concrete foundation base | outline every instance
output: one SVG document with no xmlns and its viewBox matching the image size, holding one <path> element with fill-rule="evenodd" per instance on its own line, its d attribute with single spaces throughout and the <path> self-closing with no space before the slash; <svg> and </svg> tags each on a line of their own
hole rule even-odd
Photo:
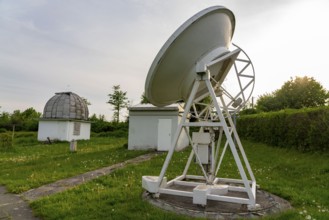
<svg viewBox="0 0 329 220">
<path fill-rule="evenodd" d="M 186 197 L 161 194 L 159 198 L 154 198 L 152 193 L 144 192 L 143 194 L 143 198 L 152 204 L 162 209 L 193 217 L 202 217 L 210 219 L 230 219 L 249 218 L 253 218 L 262 217 L 268 215 L 272 215 L 292 208 L 289 202 L 279 197 L 262 190 L 257 190 L 256 197 L 256 203 L 260 205 L 259 209 L 248 211 L 247 205 L 243 205 L 234 203 L 222 202 L 209 200 L 206 206 L 202 206 L 193 204 L 193 198 Z"/>
</svg>

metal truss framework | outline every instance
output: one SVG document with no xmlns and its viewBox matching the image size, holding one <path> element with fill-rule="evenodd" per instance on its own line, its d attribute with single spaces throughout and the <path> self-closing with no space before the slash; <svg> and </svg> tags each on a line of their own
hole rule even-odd
<svg viewBox="0 0 329 220">
<path fill-rule="evenodd" d="M 196 71 L 196 79 L 188 99 L 185 105 L 183 115 L 173 139 L 172 145 L 168 153 L 159 176 L 143 176 L 142 183 L 144 188 L 155 195 L 166 194 L 181 196 L 193 197 L 193 204 L 206 205 L 208 200 L 212 200 L 243 204 L 247 204 L 250 210 L 256 207 L 256 181 L 230 114 L 230 109 L 228 106 L 234 105 L 235 100 L 242 96 L 242 103 L 247 101 L 243 91 L 254 82 L 254 76 L 244 75 L 252 80 L 244 86 L 239 82 L 241 92 L 235 96 L 232 96 L 219 85 L 206 68 L 203 72 Z M 176 145 L 181 132 L 185 132 L 189 138 L 192 149 L 184 170 L 181 175 L 167 182 L 165 175 L 170 162 L 175 150 Z M 205 165 L 198 152 L 199 143 L 190 135 L 188 127 L 200 127 L 199 134 L 208 133 L 210 138 L 208 145 L 209 151 L 209 163 Z M 219 171 L 228 148 L 230 149 L 239 172 L 241 179 L 222 178 L 218 177 L 220 173 Z M 187 175 L 192 161 L 196 161 L 200 168 L 203 175 L 199 176 L 195 175 Z M 208 92 L 205 96 L 195 99 L 198 89 L 201 85 L 206 87 Z M 194 122 L 187 122 L 188 114 L 192 108 L 194 111 L 194 116 L 197 120 Z M 210 96 L 211 100 L 209 104 L 199 103 L 206 96 Z M 178 189 L 172 186 L 186 186 L 194 190 L 186 190 Z M 234 64 L 238 78 L 243 75 L 244 68 L 239 72 Z M 248 196 L 237 196 L 229 192 L 241 192 Z M 224 96 L 229 96 L 231 101 L 226 105 Z M 195 105 L 201 105 L 203 109 L 198 111 Z M 219 57 L 218 62 L 222 61 Z M 246 62 L 247 66 L 251 63 Z M 214 135 L 217 131 L 218 135 Z M 239 104 L 242 104 L 240 99 Z"/>
</svg>

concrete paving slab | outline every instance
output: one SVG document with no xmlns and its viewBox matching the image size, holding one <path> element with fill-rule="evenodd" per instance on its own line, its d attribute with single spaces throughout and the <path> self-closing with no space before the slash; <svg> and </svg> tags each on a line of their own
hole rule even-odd
<svg viewBox="0 0 329 220">
<path fill-rule="evenodd" d="M 1 186 L 0 187 L 0 220 L 37 220 L 40 218 L 35 217 L 27 202 L 26 202 L 18 195 L 8 193 L 5 187 Z"/>
<path fill-rule="evenodd" d="M 165 210 L 188 216 L 195 217 L 200 217 L 210 219 L 222 219 L 226 220 L 235 219 L 252 219 L 261 218 L 264 216 L 268 216 L 291 209 L 292 207 L 289 202 L 279 197 L 269 193 L 263 190 L 257 189 L 257 196 L 256 203 L 261 206 L 256 210 L 248 211 L 247 206 L 239 204 L 226 202 L 214 201 L 208 201 L 207 206 L 202 206 L 193 204 L 193 199 L 189 197 L 178 196 L 162 194 L 158 197 L 154 197 L 154 195 L 149 193 L 145 191 L 143 194 L 143 198 L 151 204 Z"/>
</svg>

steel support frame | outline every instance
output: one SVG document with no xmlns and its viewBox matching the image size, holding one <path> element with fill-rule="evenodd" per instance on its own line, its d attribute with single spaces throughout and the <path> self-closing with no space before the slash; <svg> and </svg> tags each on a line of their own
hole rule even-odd
<svg viewBox="0 0 329 220">
<path fill-rule="evenodd" d="M 209 191 L 207 194 L 207 199 L 212 200 L 237 203 L 242 204 L 247 204 L 252 210 L 256 205 L 256 181 L 245 153 L 227 106 L 224 101 L 223 97 L 219 93 L 220 105 L 217 99 L 216 94 L 212 85 L 210 75 L 208 71 L 198 73 L 189 97 L 185 106 L 183 115 L 176 132 L 157 181 L 158 181 L 158 193 L 163 194 L 167 194 L 181 196 L 193 197 L 193 192 L 171 189 L 168 188 L 174 184 L 186 186 L 197 186 L 205 183 L 200 183 L 200 179 L 206 182 L 206 186 L 211 187 L 221 182 L 225 182 L 229 184 L 227 187 L 231 191 L 247 192 L 248 198 L 237 197 L 213 194 Z M 196 151 L 196 146 L 192 141 L 187 128 L 188 127 L 195 126 L 200 127 L 200 131 L 205 127 L 212 128 L 216 127 L 220 129 L 220 139 L 223 133 L 227 139 L 223 149 L 219 160 L 216 167 L 216 162 L 218 158 L 220 143 L 219 139 L 216 148 L 212 142 L 211 175 L 207 174 L 203 167 Z M 211 108 L 214 108 L 218 118 L 217 122 L 208 121 L 200 122 L 186 122 L 187 117 L 193 103 L 196 94 L 201 83 L 205 83 L 212 101 L 212 105 Z M 192 147 L 191 153 L 189 157 L 182 175 L 177 177 L 165 184 L 162 182 L 176 147 L 181 132 L 186 132 Z M 241 177 L 241 179 L 236 179 L 218 178 L 216 177 L 220 168 L 222 160 L 225 154 L 228 146 L 232 153 Z M 203 176 L 187 175 L 189 167 L 194 157 L 200 166 Z M 238 148 L 242 157 L 242 161 L 237 149 Z M 242 186 L 234 186 L 234 184 L 239 184 Z M 242 163 L 243 160 L 247 173 Z M 190 181 L 184 181 L 187 177 Z M 248 174 L 250 178 L 250 181 L 246 175 Z M 233 139 L 232 134 L 234 135 L 235 141 Z M 226 117 L 222 114 L 225 113 Z"/>
</svg>

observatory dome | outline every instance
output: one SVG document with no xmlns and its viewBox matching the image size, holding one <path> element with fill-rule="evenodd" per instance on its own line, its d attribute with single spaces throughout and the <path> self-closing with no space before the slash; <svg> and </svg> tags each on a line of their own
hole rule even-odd
<svg viewBox="0 0 329 220">
<path fill-rule="evenodd" d="M 76 94 L 72 92 L 61 92 L 59 93 L 55 93 L 55 95 L 50 99 L 49 99 L 44 108 L 43 114 L 43 118 L 46 119 L 61 119 L 82 120 L 88 120 L 88 117 L 89 113 L 87 105 L 83 99 L 79 96 Z"/>
</svg>

